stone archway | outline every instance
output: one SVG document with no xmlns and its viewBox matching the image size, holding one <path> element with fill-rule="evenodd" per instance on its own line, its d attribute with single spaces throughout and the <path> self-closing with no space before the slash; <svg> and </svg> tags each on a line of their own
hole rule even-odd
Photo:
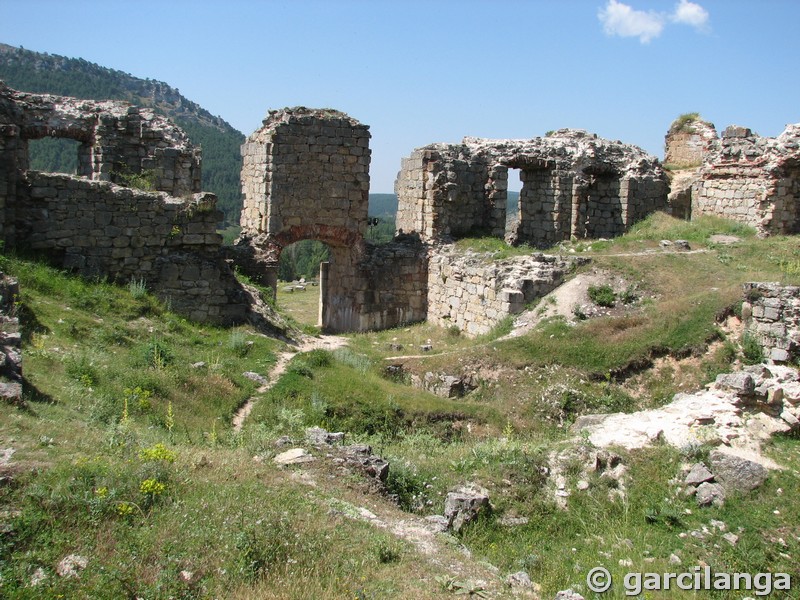
<svg viewBox="0 0 800 600">
<path fill-rule="evenodd" d="M 242 234 L 238 244 L 248 246 L 257 259 L 263 283 L 277 289 L 277 265 L 282 249 L 301 240 L 318 240 L 329 246 L 332 255 L 327 275 L 327 284 L 321 292 L 322 327 L 330 332 L 361 329 L 361 284 L 358 267 L 365 254 L 364 235 L 368 226 L 369 180 L 370 151 L 368 127 L 338 111 L 298 107 L 269 112 L 262 128 L 253 133 L 243 145 L 242 185 L 244 198 L 241 220 Z"/>
</svg>

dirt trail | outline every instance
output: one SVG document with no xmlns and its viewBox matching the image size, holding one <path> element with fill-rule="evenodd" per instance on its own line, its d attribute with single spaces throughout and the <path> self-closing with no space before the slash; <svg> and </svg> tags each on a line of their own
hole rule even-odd
<svg viewBox="0 0 800 600">
<path fill-rule="evenodd" d="M 342 337 L 330 335 L 322 335 L 318 337 L 304 337 L 294 349 L 279 353 L 275 364 L 266 376 L 269 381 L 257 389 L 256 395 L 249 398 L 238 410 L 234 415 L 232 421 L 233 430 L 237 432 L 241 430 L 244 422 L 251 412 L 259 396 L 271 388 L 285 371 L 288 364 L 292 358 L 298 354 L 316 349 L 334 350 L 347 344 L 347 339 Z"/>
</svg>

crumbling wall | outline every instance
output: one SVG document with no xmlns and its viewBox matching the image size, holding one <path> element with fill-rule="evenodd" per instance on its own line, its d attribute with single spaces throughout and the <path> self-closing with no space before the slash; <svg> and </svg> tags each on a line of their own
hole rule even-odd
<svg viewBox="0 0 800 600">
<path fill-rule="evenodd" d="M 679 119 L 674 122 L 665 137 L 665 151 L 664 164 L 672 168 L 680 169 L 698 167 L 702 164 L 705 158 L 718 144 L 718 136 L 714 125 L 699 118 L 699 116 L 691 119 Z"/>
<path fill-rule="evenodd" d="M 180 129 L 148 109 L 140 109 L 123 102 L 98 102 L 41 94 L 29 94 L 11 90 L 0 82 L 0 212 L 3 239 L 8 247 L 23 247 L 44 253 L 56 264 L 84 275 L 106 277 L 116 281 L 143 280 L 151 290 L 170 302 L 172 308 L 194 319 L 222 323 L 243 322 L 249 311 L 248 297 L 221 256 L 221 238 L 215 229 L 222 216 L 216 209 L 216 196 L 200 193 L 200 150 L 193 147 Z M 29 170 L 28 141 L 47 136 L 65 137 L 80 141 L 77 176 L 38 173 Z M 131 182 L 134 177 L 157 191 L 145 192 L 118 185 Z"/>
<path fill-rule="evenodd" d="M 426 312 L 427 261 L 424 247 L 418 239 L 403 237 L 385 246 L 368 245 L 363 238 L 368 226 L 370 135 L 367 126 L 339 111 L 297 107 L 269 112 L 261 128 L 250 136 L 242 147 L 243 162 L 242 177 L 244 204 L 241 218 L 242 236 L 237 242 L 236 254 L 246 259 L 241 262 L 265 283 L 277 289 L 277 262 L 284 247 L 301 240 L 312 239 L 324 242 L 330 248 L 330 262 L 323 266 L 321 281 L 321 325 L 327 331 L 360 331 L 391 327 L 424 319 Z"/>
<path fill-rule="evenodd" d="M 19 293 L 18 281 L 0 272 L 0 400 L 14 404 L 22 404 L 22 387 L 23 379 L 22 370 L 21 337 L 19 326 L 19 320 L 16 314 L 16 304 Z"/>
<path fill-rule="evenodd" d="M 474 336 L 487 333 L 505 317 L 523 312 L 527 304 L 545 295 L 562 283 L 569 266 L 567 262 L 556 257 L 539 254 L 515 257 L 499 261 L 493 260 L 491 254 L 469 252 L 465 255 L 448 246 L 442 246 L 432 251 L 428 271 L 428 320 L 442 327 L 456 326 L 467 335 Z"/>
<path fill-rule="evenodd" d="M 765 357 L 775 362 L 785 362 L 800 358 L 800 286 L 784 286 L 778 283 L 751 282 L 744 285 L 744 299 L 742 314 L 747 332 L 755 336 L 763 348 Z"/>
<path fill-rule="evenodd" d="M 723 133 L 719 149 L 709 154 L 692 188 L 692 217 L 711 214 L 739 221 L 755 227 L 762 235 L 800 233 L 800 124 L 788 126 L 778 138 L 766 138 L 755 135 L 747 127 L 729 126 Z"/>
<path fill-rule="evenodd" d="M 427 296 L 428 272 L 427 248 L 415 236 L 400 236 L 393 242 L 383 245 L 368 245 L 365 258 L 358 266 L 358 277 L 353 279 L 351 292 L 357 307 L 358 321 L 351 330 L 374 330 L 390 328 L 414 322 L 424 321 L 427 316 L 428 300 Z"/>
<path fill-rule="evenodd" d="M 216 199 L 212 194 L 198 193 L 191 200 L 174 198 L 163 192 L 146 192 L 97 181 L 57 174 L 46 174 L 30 171 L 26 178 L 28 197 L 17 205 L 15 226 L 21 242 L 17 245 L 45 253 L 62 267 L 90 277 L 99 276 L 121 281 L 140 279 L 152 290 L 171 302 L 173 308 L 197 320 L 225 322 L 244 320 L 246 307 L 230 270 L 220 258 L 221 236 L 215 231 L 222 214 L 215 209 Z"/>
<path fill-rule="evenodd" d="M 637 220 L 656 210 L 667 208 L 667 182 L 658 160 L 636 147 L 601 139 L 584 131 L 560 130 L 547 137 L 524 140 L 489 140 L 466 137 L 461 144 L 435 144 L 418 149 L 402 161 L 395 188 L 399 201 L 397 227 L 407 232 L 418 232 L 424 241 L 433 243 L 478 233 L 507 238 L 513 242 L 546 246 L 571 237 L 608 237 L 622 234 Z M 512 231 L 506 228 L 508 168 L 520 169 L 523 186 L 520 195 L 519 214 Z"/>
</svg>

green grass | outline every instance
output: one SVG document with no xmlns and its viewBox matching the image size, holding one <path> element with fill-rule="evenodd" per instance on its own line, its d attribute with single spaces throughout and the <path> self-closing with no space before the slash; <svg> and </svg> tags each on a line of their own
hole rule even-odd
<svg viewBox="0 0 800 600">
<path fill-rule="evenodd" d="M 661 446 L 621 455 L 628 468 L 625 501 L 609 499 L 615 485 L 597 474 L 582 472 L 586 458 L 565 456 L 561 467 L 571 492 L 567 511 L 555 507 L 553 482 L 544 469 L 556 453 L 577 452 L 586 442 L 573 439 L 567 428 L 578 414 L 632 409 L 665 403 L 675 392 L 695 389 L 752 351 L 731 338 L 705 354 L 709 340 L 721 338 L 717 315 L 741 301 L 742 283 L 753 279 L 800 283 L 800 252 L 794 238 L 759 239 L 740 225 L 711 219 L 688 224 L 656 214 L 623 238 L 582 247 L 597 266 L 624 275 L 643 297 L 626 316 L 589 320 L 574 326 L 553 319 L 523 337 L 499 341 L 509 322 L 477 340 L 427 324 L 349 336 L 349 348 L 299 354 L 271 389 L 260 396 L 241 434 L 230 431 L 230 416 L 257 388 L 242 372 L 268 374 L 284 344 L 244 327 L 218 328 L 192 323 L 174 314 L 144 290 L 74 278 L 35 261 L 2 255 L 0 269 L 20 279 L 27 408 L 0 407 L 0 447 L 17 450 L 6 468 L 14 483 L 0 488 L 0 596 L 12 598 L 66 597 L 283 598 L 426 598 L 450 596 L 440 582 L 455 576 L 391 533 L 353 518 L 361 507 L 402 521 L 416 515 L 441 514 L 447 490 L 471 480 L 488 488 L 494 509 L 451 544 L 441 543 L 439 565 L 455 559 L 459 542 L 499 568 L 499 577 L 523 569 L 541 586 L 544 598 L 570 586 L 589 598 L 584 579 L 590 567 L 605 565 L 619 581 L 627 571 L 672 572 L 704 563 L 723 571 L 799 571 L 800 452 L 796 435 L 774 439 L 767 450 L 786 470 L 772 473 L 764 487 L 749 495 L 730 498 L 723 508 L 700 509 L 669 481 L 680 477 L 682 463 L 702 459 L 707 448 L 679 451 Z M 277 438 L 287 434 L 299 445 L 311 424 L 346 432 L 346 442 L 365 442 L 391 463 L 382 494 L 360 474 L 344 471 L 322 452 L 298 474 L 273 466 Z M 442 399 L 408 385 L 410 377 L 388 378 L 383 367 L 400 362 L 408 373 L 474 373 L 477 389 L 461 399 Z M 79 580 L 58 578 L 54 567 L 72 552 L 90 558 Z M 669 254 L 658 251 L 658 240 L 683 238 L 705 253 Z M 657 370 L 643 368 L 648 359 L 669 352 L 682 356 L 693 349 L 698 356 L 690 361 L 668 361 Z M 735 233 L 742 241 L 724 248 L 708 243 L 712 233 Z M 718 518 L 741 539 L 733 547 L 708 523 Z M 679 535 L 705 527 L 713 531 L 706 539 Z M 528 518 L 527 524 L 509 527 L 501 523 L 508 516 Z M 306 302 L 312 293 L 287 294 L 283 302 Z M 28 585 L 39 568 L 47 577 L 38 588 Z M 617 586 L 603 597 L 622 599 L 624 590 Z M 590 489 L 575 492 L 576 481 L 586 478 Z M 652 598 L 692 598 L 673 591 Z M 673 552 L 682 558 L 679 567 L 668 563 Z M 741 598 L 716 592 L 710 598 Z"/>
</svg>

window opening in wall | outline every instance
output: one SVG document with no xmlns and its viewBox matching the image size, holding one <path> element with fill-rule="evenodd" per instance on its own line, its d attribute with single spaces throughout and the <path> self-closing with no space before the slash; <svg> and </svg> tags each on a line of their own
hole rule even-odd
<svg viewBox="0 0 800 600">
<path fill-rule="evenodd" d="M 393 239 L 396 229 L 396 220 L 398 204 L 397 196 L 393 193 L 389 194 L 384 193 L 378 194 L 371 194 L 369 196 L 369 205 L 368 209 L 369 219 L 369 225 L 365 234 L 365 239 L 375 244 L 383 244 L 387 243 Z"/>
<path fill-rule="evenodd" d="M 515 237 L 518 230 L 520 219 L 520 194 L 522 186 L 521 175 L 521 170 L 514 168 L 508 168 L 508 182 L 506 204 L 506 225 L 505 229 L 507 241 L 510 237 Z"/>
<path fill-rule="evenodd" d="M 325 244 L 316 240 L 302 240 L 283 248 L 279 259 L 277 299 L 279 306 L 295 320 L 302 325 L 318 326 L 321 309 L 320 265 L 330 260 L 330 248 Z"/>
<path fill-rule="evenodd" d="M 81 145 L 80 141 L 64 138 L 47 137 L 40 139 L 33 139 L 28 141 L 29 166 L 33 170 L 50 173 L 60 173 L 72 175 L 76 175 L 78 167 L 78 152 Z"/>
</svg>

